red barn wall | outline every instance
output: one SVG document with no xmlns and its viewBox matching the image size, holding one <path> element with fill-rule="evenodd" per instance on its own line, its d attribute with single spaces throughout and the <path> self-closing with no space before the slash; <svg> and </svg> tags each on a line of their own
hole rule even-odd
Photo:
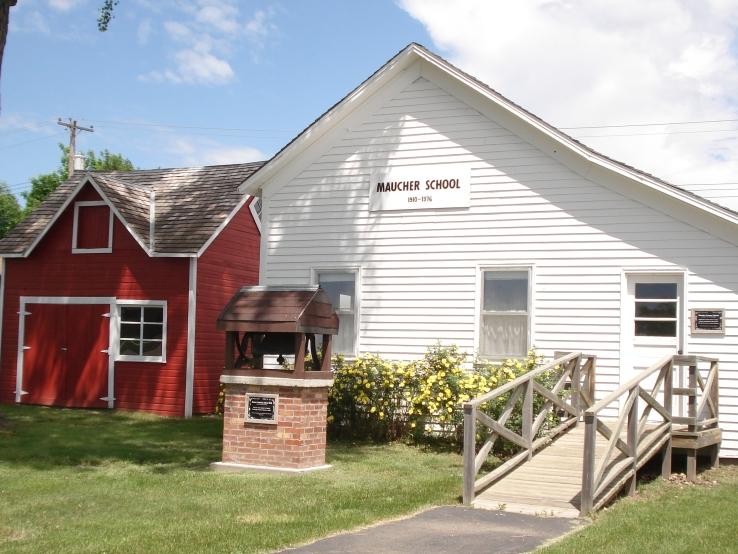
<svg viewBox="0 0 738 554">
<path fill-rule="evenodd" d="M 253 198 L 244 204 L 228 225 L 207 248 L 197 262 L 197 294 L 194 388 L 193 409 L 194 413 L 208 413 L 213 411 L 217 398 L 220 377 L 224 364 L 224 333 L 216 329 L 217 317 L 233 294 L 242 286 L 258 284 L 259 276 L 259 260 L 260 234 L 249 208 Z"/>
<path fill-rule="evenodd" d="M 105 254 L 71 254 L 74 203 L 71 203 L 27 259 L 6 259 L 5 288 L 3 307 L 2 351 L 0 357 L 0 402 L 14 402 L 17 351 L 19 296 L 75 296 L 116 297 L 120 299 L 167 300 L 167 363 L 115 362 L 115 408 L 143 410 L 170 415 L 184 414 L 189 258 L 150 258 L 116 217 L 113 232 L 113 252 Z M 95 190 L 88 185 L 74 200 L 100 200 Z"/>
</svg>

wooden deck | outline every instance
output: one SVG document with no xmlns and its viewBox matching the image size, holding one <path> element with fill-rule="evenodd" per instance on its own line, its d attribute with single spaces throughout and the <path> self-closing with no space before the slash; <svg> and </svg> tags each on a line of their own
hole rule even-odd
<svg viewBox="0 0 738 554">
<path fill-rule="evenodd" d="M 514 512 L 562 517 L 578 517 L 580 513 L 580 497 L 582 482 L 584 438 L 584 425 L 580 424 L 556 440 L 537 454 L 530 460 L 487 489 L 478 494 L 473 503 L 474 507 L 488 509 L 501 509 Z M 599 464 L 607 451 L 608 440 L 598 433 L 595 452 L 595 463 Z M 643 434 L 644 446 L 648 449 L 648 440 L 651 429 Z M 613 464 L 612 470 L 617 470 L 617 458 Z M 654 449 L 650 457 L 658 453 L 659 449 Z M 623 440 L 627 438 L 625 432 L 620 435 Z"/>
<path fill-rule="evenodd" d="M 702 356 L 668 355 L 595 402 L 595 379 L 596 357 L 579 352 L 556 353 L 554 360 L 464 404 L 464 477 L 463 500 L 466 506 L 566 517 L 592 514 L 606 505 L 621 491 L 634 495 L 639 470 L 654 457 L 661 458 L 661 476 L 668 477 L 671 473 L 672 449 L 684 450 L 687 454 L 687 477 L 695 481 L 698 453 L 709 447 L 713 465 L 717 464 L 720 440 L 718 393 L 718 359 Z M 483 472 L 484 464 L 500 436 L 520 450 L 491 472 Z M 689 387 L 673 387 L 674 368 L 688 367 Z M 687 416 L 673 415 L 674 398 L 686 400 Z M 542 425 L 552 413 L 557 424 L 549 430 Z M 518 427 L 506 426 L 514 412 L 518 414 Z M 497 412 L 485 413 L 493 403 L 503 408 Z M 620 414 L 614 419 L 609 419 L 608 413 Z M 479 438 L 485 439 L 478 449 L 477 444 Z M 477 425 L 481 426 L 483 433 L 477 433 Z"/>
</svg>

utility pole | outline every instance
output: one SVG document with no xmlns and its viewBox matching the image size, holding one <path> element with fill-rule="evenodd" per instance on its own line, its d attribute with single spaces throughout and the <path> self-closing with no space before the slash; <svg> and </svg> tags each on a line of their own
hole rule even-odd
<svg viewBox="0 0 738 554">
<path fill-rule="evenodd" d="M 68 122 L 65 122 L 59 117 L 57 123 L 62 126 L 69 128 L 70 132 L 68 159 L 68 178 L 72 177 L 74 173 L 74 166 L 76 151 L 76 137 L 77 131 L 81 131 L 94 132 L 94 126 L 84 127 L 78 125 L 76 120 L 68 117 Z"/>
</svg>

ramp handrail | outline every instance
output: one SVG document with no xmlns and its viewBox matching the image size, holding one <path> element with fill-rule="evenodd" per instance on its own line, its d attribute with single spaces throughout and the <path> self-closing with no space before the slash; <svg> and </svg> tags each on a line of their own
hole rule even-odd
<svg viewBox="0 0 738 554">
<path fill-rule="evenodd" d="M 477 492 L 498 480 L 522 463 L 532 458 L 533 454 L 551 442 L 554 437 L 576 424 L 585 408 L 594 403 L 596 356 L 572 352 L 568 353 L 556 353 L 554 360 L 491 391 L 464 403 L 464 478 L 463 499 L 464 505 L 471 505 Z M 477 479 L 476 477 L 500 436 L 523 449 L 492 472 Z M 485 404 L 508 393 L 508 397 L 499 417 L 495 419 L 483 411 Z M 536 438 L 550 412 L 555 409 L 564 412 L 561 423 L 541 436 Z M 520 434 L 505 426 L 522 398 L 522 425 Z M 557 381 L 549 390 L 535 379 L 554 370 L 561 372 Z M 477 453 L 477 422 L 489 429 L 490 434 Z M 544 402 L 539 412 L 534 414 L 533 394 L 541 396 Z M 571 390 L 570 401 L 565 400 L 561 395 L 567 384 Z"/>
<path fill-rule="evenodd" d="M 719 422 L 719 370 L 718 359 L 706 356 L 678 355 L 673 358 L 673 366 L 688 366 L 688 387 L 674 387 L 673 392 L 675 396 L 687 396 L 687 417 L 673 417 L 673 423 L 687 425 L 688 432 L 696 432 L 709 428 L 717 427 Z M 700 362 L 709 364 L 707 376 L 703 378 L 700 368 Z"/>
<path fill-rule="evenodd" d="M 582 515 L 586 515 L 600 508 L 628 482 L 630 493 L 635 492 L 636 472 L 655 452 L 664 446 L 664 454 L 662 462 L 662 475 L 669 476 L 671 468 L 672 410 L 673 378 L 672 372 L 675 356 L 669 355 L 650 366 L 584 411 L 585 424 L 582 481 L 580 508 Z M 597 464 L 595 453 L 598 432 L 609 441 L 604 454 Z M 599 416 L 607 407 L 620 412 L 616 422 L 610 426 Z M 655 426 L 649 424 L 649 416 L 654 410 L 664 421 Z M 647 390 L 642 386 L 645 380 L 656 374 L 656 382 Z M 639 399 L 646 403 L 643 413 L 639 415 Z M 627 441 L 620 439 L 623 428 L 627 428 Z M 660 392 L 664 402 L 657 400 Z M 619 405 L 612 405 L 619 401 Z"/>
</svg>

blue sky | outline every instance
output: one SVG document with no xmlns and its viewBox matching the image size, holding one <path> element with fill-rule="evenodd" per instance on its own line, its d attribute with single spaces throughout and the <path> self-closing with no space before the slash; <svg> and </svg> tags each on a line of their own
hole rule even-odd
<svg viewBox="0 0 738 554">
<path fill-rule="evenodd" d="M 679 184 L 738 182 L 738 3 L 734 0 L 618 0 L 278 0 L 121 0 L 107 34 L 96 31 L 97 12 L 102 0 L 21 0 L 11 11 L 11 26 L 2 69 L 0 127 L 0 176 L 16 193 L 28 187 L 28 178 L 58 167 L 58 142 L 68 140 L 64 129 L 55 124 L 58 117 L 74 117 L 83 125 L 95 125 L 95 134 L 81 133 L 78 148 L 121 152 L 141 168 L 244 162 L 268 157 L 411 41 L 420 42 L 545 119 L 606 154 Z"/>
<path fill-rule="evenodd" d="M 73 117 L 83 125 L 93 125 L 96 132 L 79 134 L 78 148 L 121 152 L 142 168 L 250 161 L 269 156 L 410 41 L 429 42 L 424 27 L 391 1 L 351 2 L 233 2 L 212 4 L 219 12 L 202 15 L 209 2 L 186 9 L 188 3 L 121 0 L 109 31 L 101 34 L 95 27 L 99 0 L 63 1 L 22 0 L 11 12 L 11 28 L 3 66 L 0 126 L 0 178 L 19 191 L 31 176 L 54 169 L 59 161 L 58 141 L 68 141 L 63 128 L 55 124 L 58 117 Z M 150 124 L 174 125 L 183 127 L 157 127 Z"/>
</svg>

